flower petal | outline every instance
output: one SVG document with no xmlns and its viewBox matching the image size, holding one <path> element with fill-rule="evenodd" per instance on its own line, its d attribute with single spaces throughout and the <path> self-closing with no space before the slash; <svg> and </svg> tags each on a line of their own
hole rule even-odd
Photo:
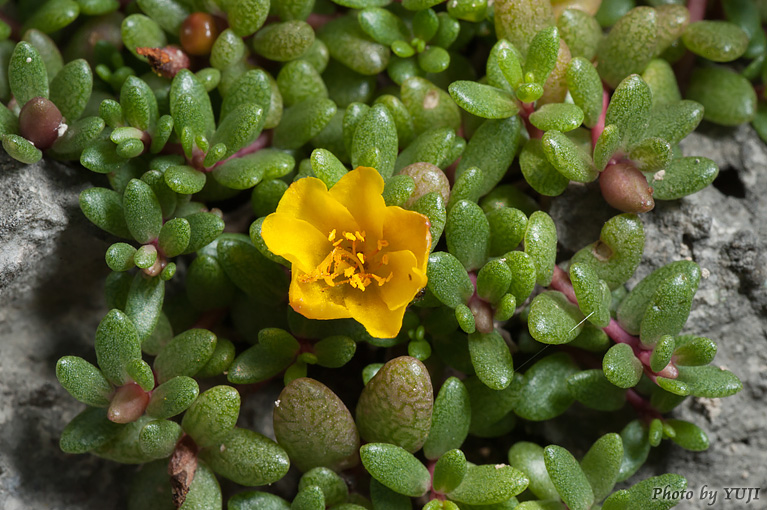
<svg viewBox="0 0 767 510">
<path fill-rule="evenodd" d="M 322 281 L 307 283 L 303 284 L 298 282 L 298 278 L 305 275 L 299 271 L 294 271 L 289 290 L 289 301 L 292 308 L 298 313 L 308 318 L 321 320 L 347 318 L 354 316 L 347 308 L 344 301 L 344 297 L 348 292 L 346 286 L 329 287 Z"/>
<path fill-rule="evenodd" d="M 388 264 L 378 271 L 382 277 L 388 276 L 389 270 L 393 275 L 392 279 L 382 285 L 379 289 L 382 298 L 390 310 L 406 307 L 413 299 L 420 289 L 426 285 L 427 279 L 425 272 L 418 268 L 416 257 L 411 251 L 387 252 Z"/>
<path fill-rule="evenodd" d="M 344 230 L 352 232 L 360 228 L 358 224 L 348 209 L 327 191 L 325 184 L 319 179 L 312 177 L 306 177 L 291 184 L 279 202 L 276 212 L 285 214 L 307 222 L 313 225 L 321 232 L 327 236 L 334 228 L 340 231 Z"/>
<path fill-rule="evenodd" d="M 294 270 L 298 269 L 304 273 L 310 273 L 323 261 L 332 248 L 331 242 L 327 240 L 327 235 L 308 222 L 303 220 L 297 219 L 285 213 L 274 213 L 267 216 L 262 225 L 262 237 L 271 252 L 285 258 L 293 264 Z"/>
<path fill-rule="evenodd" d="M 344 175 L 329 191 L 332 196 L 345 206 L 366 234 L 376 240 L 381 238 L 383 222 L 384 222 L 383 212 L 386 207 L 382 194 L 384 187 L 384 182 L 381 176 L 375 169 L 367 167 L 359 167 Z"/>
<path fill-rule="evenodd" d="M 369 285 L 364 292 L 356 289 L 351 292 L 347 292 L 345 298 L 345 304 L 354 319 L 362 324 L 370 335 L 379 338 L 392 338 L 398 335 L 401 328 L 406 305 L 391 311 L 383 300 L 380 291 L 381 287 Z"/>
<path fill-rule="evenodd" d="M 428 218 L 420 213 L 403 209 L 395 206 L 390 206 L 385 209 L 383 238 L 388 242 L 388 251 L 393 252 L 405 250 L 410 251 L 415 255 L 418 267 L 425 273 L 431 244 L 430 225 Z"/>
</svg>

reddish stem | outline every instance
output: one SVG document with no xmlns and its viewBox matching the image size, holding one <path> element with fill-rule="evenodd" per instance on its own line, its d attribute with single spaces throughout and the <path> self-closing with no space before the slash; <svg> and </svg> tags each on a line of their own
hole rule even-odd
<svg viewBox="0 0 767 510">
<path fill-rule="evenodd" d="M 701 21 L 704 17 L 707 5 L 707 0 L 688 0 L 687 6 L 689 13 L 689 24 L 697 21 Z"/>
<path fill-rule="evenodd" d="M 543 135 L 543 131 L 542 131 L 530 123 L 529 116 L 535 111 L 535 107 L 533 103 L 522 103 L 521 108 L 519 114 L 523 120 L 525 124 L 528 134 L 531 139 L 541 139 Z"/>
<path fill-rule="evenodd" d="M 648 400 L 643 397 L 633 389 L 629 388 L 626 393 L 626 399 L 629 403 L 634 408 L 638 415 L 648 422 L 656 418 L 662 419 L 661 415 L 657 410 L 653 408 Z"/>
<path fill-rule="evenodd" d="M 428 463 L 427 468 L 429 472 L 431 479 L 431 484 L 430 499 L 432 500 L 436 499 L 442 501 L 446 500 L 444 494 L 438 492 L 434 489 L 433 485 L 434 471 L 436 464 L 436 460 L 430 460 Z"/>
<path fill-rule="evenodd" d="M 599 119 L 596 125 L 592 128 L 591 132 L 592 138 L 592 147 L 595 146 L 605 127 L 606 112 L 609 104 L 610 96 L 607 87 L 603 84 L 602 108 Z"/>
<path fill-rule="evenodd" d="M 259 151 L 269 145 L 271 141 L 271 131 L 267 131 L 262 133 L 256 140 L 249 145 L 241 149 L 231 156 L 215 164 L 212 168 L 214 168 L 227 162 L 233 159 L 240 158 Z"/>
</svg>

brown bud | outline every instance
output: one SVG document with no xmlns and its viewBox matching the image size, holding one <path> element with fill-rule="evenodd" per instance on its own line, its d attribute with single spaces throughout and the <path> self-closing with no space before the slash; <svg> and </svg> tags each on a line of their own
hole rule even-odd
<svg viewBox="0 0 767 510">
<path fill-rule="evenodd" d="M 196 55 L 200 56 L 209 54 L 214 43 L 218 36 L 218 27 L 217 29 L 215 18 L 209 14 L 202 12 L 196 12 L 189 15 L 182 23 L 179 36 L 182 48 L 190 55 Z"/>
<path fill-rule="evenodd" d="M 653 189 L 649 186 L 645 177 L 639 170 L 630 163 L 624 163 L 611 164 L 602 172 L 599 178 L 600 187 L 604 198 L 611 206 L 624 212 L 635 213 L 643 213 L 654 209 Z"/>
<path fill-rule="evenodd" d="M 398 174 L 410 176 L 415 182 L 415 189 L 404 206 L 408 207 L 422 196 L 431 192 L 437 192 L 442 195 L 443 201 L 447 204 L 450 192 L 450 185 L 446 175 L 440 168 L 430 163 L 424 162 L 419 162 L 406 166 Z"/>
<path fill-rule="evenodd" d="M 189 57 L 178 47 L 169 45 L 163 48 L 159 48 L 139 47 L 135 49 L 138 54 L 146 57 L 153 71 L 159 76 L 171 79 L 182 69 L 188 69 L 190 65 Z"/>
<path fill-rule="evenodd" d="M 112 399 L 107 415 L 108 419 L 116 423 L 129 423 L 135 421 L 142 416 L 149 402 L 150 396 L 137 383 L 129 383 L 119 388 Z"/>
<path fill-rule="evenodd" d="M 20 111 L 19 120 L 19 124 L 20 134 L 35 145 L 38 149 L 43 150 L 49 148 L 65 130 L 66 126 L 62 130 L 62 114 L 53 102 L 43 97 L 35 97 L 27 102 Z"/>
</svg>

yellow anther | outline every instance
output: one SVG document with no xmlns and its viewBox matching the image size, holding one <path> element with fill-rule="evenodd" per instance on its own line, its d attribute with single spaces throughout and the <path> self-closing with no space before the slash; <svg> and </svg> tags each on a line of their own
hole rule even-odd
<svg viewBox="0 0 767 510">
<path fill-rule="evenodd" d="M 348 232 L 344 232 L 344 236 L 347 240 L 354 241 L 356 240 L 356 238 L 354 234 Z"/>
<path fill-rule="evenodd" d="M 384 254 L 381 258 L 381 264 L 383 265 L 387 265 L 388 263 L 388 254 Z"/>
<path fill-rule="evenodd" d="M 328 236 L 328 241 L 332 241 L 331 242 L 335 239 L 336 233 L 336 229 L 333 229 Z"/>
<path fill-rule="evenodd" d="M 355 236 L 356 234 L 357 239 L 364 242 L 365 240 L 365 234 L 364 230 L 361 234 L 359 231 L 355 231 Z"/>
<path fill-rule="evenodd" d="M 379 251 L 383 248 L 388 246 L 388 241 L 384 240 L 378 240 L 377 243 L 377 248 Z"/>
<path fill-rule="evenodd" d="M 359 259 L 362 264 L 366 263 L 365 262 L 364 256 L 362 252 L 359 252 L 356 254 L 358 259 Z"/>
<path fill-rule="evenodd" d="M 353 267 L 348 267 L 348 268 L 344 270 L 344 276 L 348 278 L 349 278 L 354 274 L 355 270 L 355 268 Z"/>
</svg>

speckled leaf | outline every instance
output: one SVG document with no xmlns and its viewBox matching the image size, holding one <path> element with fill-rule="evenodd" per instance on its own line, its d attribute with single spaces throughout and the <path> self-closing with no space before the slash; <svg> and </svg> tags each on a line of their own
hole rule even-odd
<svg viewBox="0 0 767 510">
<path fill-rule="evenodd" d="M 419 77 L 412 77 L 402 82 L 400 94 L 401 99 L 413 119 L 415 132 L 418 135 L 429 129 L 447 127 L 452 128 L 454 132 L 458 131 L 461 125 L 460 110 L 448 93 L 427 80 Z"/>
<path fill-rule="evenodd" d="M 225 159 L 235 154 L 239 150 L 254 142 L 260 133 L 265 121 L 265 110 L 261 107 L 253 103 L 242 104 L 233 109 L 223 120 L 219 125 L 214 135 L 210 141 L 211 147 L 220 143 L 226 145 L 226 151 L 220 159 Z"/>
<path fill-rule="evenodd" d="M 173 454 L 176 444 L 183 434 L 183 431 L 178 423 L 172 421 L 161 419 L 147 423 L 141 430 L 138 437 L 138 445 L 141 452 L 148 457 L 154 459 L 161 459 L 166 458 Z"/>
<path fill-rule="evenodd" d="M 666 280 L 678 274 L 685 274 L 692 282 L 700 283 L 700 268 L 696 262 L 682 260 L 668 264 L 657 269 L 641 280 L 621 302 L 617 310 L 616 316 L 621 326 L 628 332 L 635 335 L 639 333 L 642 319 L 650 302 L 659 286 Z"/>
<path fill-rule="evenodd" d="M 110 398 L 114 388 L 98 368 L 80 357 L 72 356 L 64 356 L 56 363 L 56 376 L 60 384 L 75 398 L 79 401 L 91 406 L 100 407 L 107 407 L 110 402 Z"/>
<path fill-rule="evenodd" d="M 607 221 L 601 231 L 600 240 L 578 251 L 572 258 L 572 263 L 584 263 L 593 267 L 596 271 L 599 278 L 605 281 L 612 290 L 629 279 L 634 273 L 641 260 L 644 244 L 644 229 L 637 215 L 628 213 L 616 216 Z"/>
<path fill-rule="evenodd" d="M 306 22 L 299 20 L 290 20 L 290 21 L 271 23 L 257 32 L 252 41 L 254 50 L 260 55 L 270 60 L 286 62 L 299 58 L 311 47 L 315 36 L 312 27 Z"/>
<path fill-rule="evenodd" d="M 299 345 L 295 338 L 287 332 L 278 328 L 264 328 L 258 334 L 259 343 L 247 349 L 238 355 L 232 363 L 228 372 L 228 380 L 235 384 L 246 384 L 255 383 L 267 380 L 277 375 L 287 368 L 294 361 L 299 349 Z"/>
<path fill-rule="evenodd" d="M 356 419 L 362 438 L 371 442 L 388 442 L 399 446 L 410 452 L 414 452 L 420 449 L 426 440 L 431 424 L 433 404 L 433 393 L 430 376 L 424 365 L 414 358 L 402 356 L 386 363 L 364 388 L 359 400 L 356 411 Z"/>
<path fill-rule="evenodd" d="M 682 100 L 681 95 L 673 69 L 668 61 L 661 59 L 653 59 L 648 65 L 641 75 L 643 79 L 651 88 L 653 100 L 653 108 L 665 105 L 669 105 Z M 650 129 L 654 128 L 651 120 Z"/>
<path fill-rule="evenodd" d="M 93 187 L 81 192 L 79 199 L 81 209 L 87 218 L 97 226 L 106 231 L 119 237 L 130 238 L 131 236 L 125 221 L 122 204 L 122 198 L 118 193 L 110 189 Z"/>
<path fill-rule="evenodd" d="M 567 388 L 567 379 L 579 369 L 567 354 L 561 352 L 544 357 L 536 362 L 522 375 L 517 372 L 510 387 L 512 394 L 513 410 L 519 416 L 530 421 L 541 421 L 550 419 L 563 413 L 572 404 L 573 399 Z"/>
<path fill-rule="evenodd" d="M 181 423 L 185 432 L 191 436 L 200 447 L 216 445 L 225 439 L 235 426 L 239 414 L 240 404 L 240 395 L 232 386 L 220 385 L 211 388 L 199 395 L 186 412 Z"/>
<path fill-rule="evenodd" d="M 489 465 L 470 466 L 460 485 L 446 495 L 451 499 L 463 503 L 474 505 L 489 505 L 504 502 L 524 491 L 527 487 L 529 481 L 525 474 L 511 466 L 501 464 Z"/>
<path fill-rule="evenodd" d="M 353 137 L 351 148 L 351 157 L 352 167 L 364 166 L 375 168 L 385 179 L 391 176 L 394 170 L 398 149 L 396 126 L 392 117 L 387 108 L 381 104 L 374 104 L 356 126 Z"/>
<path fill-rule="evenodd" d="M 589 61 L 593 59 L 596 54 L 598 45 L 602 37 L 602 30 L 595 18 L 586 11 L 579 9 L 577 5 L 573 4 L 573 8 L 567 8 L 559 14 L 557 20 L 557 25 L 560 35 L 569 48 L 573 57 L 581 57 Z M 567 7 L 567 3 L 563 5 Z"/>
<path fill-rule="evenodd" d="M 698 287 L 699 279 L 688 277 L 684 272 L 668 278 L 659 284 L 645 311 L 640 326 L 640 337 L 642 344 L 648 347 L 653 347 L 663 335 L 675 335 L 679 333 L 687 321 L 691 308 L 693 299 Z"/>
<path fill-rule="evenodd" d="M 191 229 L 191 234 L 189 242 L 183 254 L 192 253 L 207 245 L 217 238 L 224 231 L 224 223 L 220 216 L 213 213 L 203 212 L 199 212 L 184 217 L 189 222 Z"/>
<path fill-rule="evenodd" d="M 719 169 L 715 162 L 703 156 L 677 158 L 665 167 L 664 171 L 656 173 L 648 182 L 654 191 L 653 195 L 656 200 L 673 200 L 700 191 L 712 183 L 719 173 Z"/>
<path fill-rule="evenodd" d="M 602 506 L 603 510 L 667 510 L 675 506 L 686 492 L 687 482 L 684 477 L 674 474 L 666 474 L 650 478 L 636 484 L 628 489 L 617 491 L 607 498 Z M 660 488 L 661 493 L 657 494 Z"/>
<path fill-rule="evenodd" d="M 396 445 L 381 443 L 371 443 L 360 447 L 360 456 L 364 467 L 378 482 L 397 493 L 411 497 L 420 497 L 430 488 L 431 476 L 425 466 L 408 451 Z"/>
<path fill-rule="evenodd" d="M 270 493 L 257 491 L 249 491 L 237 493 L 228 500 L 228 510 L 290 510 L 291 507 L 289 503 L 280 497 Z"/>
<path fill-rule="evenodd" d="M 486 69 L 487 83 L 491 86 L 505 90 L 512 93 L 516 87 L 523 82 L 523 75 L 518 53 L 508 41 L 501 39 L 493 45 L 487 60 Z"/>
<path fill-rule="evenodd" d="M 485 213 L 490 225 L 490 256 L 499 256 L 516 249 L 524 237 L 527 225 L 527 218 L 521 210 L 509 207 L 505 207 Z"/>
<path fill-rule="evenodd" d="M 623 445 L 624 454 L 617 482 L 621 482 L 631 477 L 645 462 L 650 451 L 650 447 L 647 430 L 639 420 L 633 420 L 624 427 L 620 434 Z"/>
<path fill-rule="evenodd" d="M 657 40 L 657 18 L 656 11 L 650 7 L 641 6 L 633 9 L 620 19 L 612 28 L 607 36 L 599 43 L 597 62 L 597 68 L 604 81 L 611 87 L 616 87 L 620 81 L 633 73 L 641 73 L 655 55 Z"/>
<path fill-rule="evenodd" d="M 466 271 L 458 259 L 449 253 L 441 252 L 435 252 L 430 256 L 427 268 L 428 288 L 441 302 L 450 308 L 454 308 L 460 304 L 465 304 L 474 292 L 474 287 Z"/>
<path fill-rule="evenodd" d="M 509 464 L 526 474 L 529 479 L 528 489 L 537 497 L 544 500 L 559 500 L 559 495 L 550 478 L 546 468 L 543 456 L 543 448 L 535 443 L 521 441 L 514 444 L 508 453 Z"/>
<path fill-rule="evenodd" d="M 528 48 L 535 34 L 546 27 L 554 25 L 554 17 L 550 3 L 536 0 L 499 0 L 494 3 L 494 18 L 496 32 L 498 39 L 505 39 L 509 41 L 520 51 L 523 56 L 527 55 Z"/>
<path fill-rule="evenodd" d="M 673 428 L 675 435 L 671 437 L 672 441 L 687 450 L 694 451 L 704 451 L 708 449 L 709 445 L 709 439 L 705 431 L 696 425 L 687 421 L 674 419 L 668 419 L 664 423 Z"/>
<path fill-rule="evenodd" d="M 132 179 L 125 190 L 123 201 L 125 220 L 133 238 L 140 243 L 144 244 L 156 239 L 160 232 L 162 225 L 162 211 L 156 196 L 147 183 L 137 179 Z"/>
<path fill-rule="evenodd" d="M 490 119 L 501 119 L 511 117 L 519 111 L 514 95 L 501 89 L 471 81 L 457 81 L 450 84 L 449 91 L 451 96 L 459 106 L 468 112 L 479 117 Z"/>
<path fill-rule="evenodd" d="M 757 101 L 756 94 L 747 79 L 732 70 L 717 67 L 694 69 L 686 93 L 686 98 L 696 101 L 704 107 L 704 119 L 717 124 L 728 126 L 734 126 L 751 121 L 756 113 Z"/>
<path fill-rule="evenodd" d="M 327 46 L 332 57 L 351 69 L 365 75 L 375 75 L 385 70 L 389 62 L 390 51 L 386 46 L 370 40 L 357 21 L 356 17 L 346 16 L 331 21 L 320 28 L 317 35 Z"/>
<path fill-rule="evenodd" d="M 647 130 L 644 136 L 660 138 L 672 144 L 677 144 L 696 128 L 702 119 L 704 114 L 703 106 L 698 102 L 687 100 L 682 100 L 665 104 L 653 109 L 651 113 L 650 122 Z"/>
<path fill-rule="evenodd" d="M 489 223 L 482 210 L 476 203 L 463 200 L 455 204 L 448 213 L 445 232 L 448 249 L 463 265 L 468 270 L 480 268 L 485 262 L 489 252 L 489 242 L 490 230 Z"/>
<path fill-rule="evenodd" d="M 629 154 L 629 159 L 631 159 L 639 170 L 645 172 L 654 172 L 663 169 L 671 162 L 673 155 L 671 145 L 667 141 L 660 138 L 646 138 L 632 148 Z"/>
<path fill-rule="evenodd" d="M 742 384 L 738 377 L 729 371 L 712 365 L 702 366 L 678 366 L 679 376 L 675 379 L 669 379 L 662 377 L 658 377 L 658 385 L 670 392 L 680 395 L 691 395 L 706 398 L 721 398 L 733 395 L 742 389 Z"/>
<path fill-rule="evenodd" d="M 172 417 L 186 410 L 197 397 L 199 393 L 199 388 L 197 382 L 190 377 L 184 376 L 179 376 L 168 380 L 154 389 L 145 413 L 157 419 L 164 419 Z"/>
<path fill-rule="evenodd" d="M 578 145 L 562 132 L 555 130 L 551 130 L 546 132 L 541 140 L 543 151 L 550 163 L 566 178 L 573 181 L 585 183 L 594 181 L 599 174 L 592 161 L 590 155 L 581 150 Z"/>
<path fill-rule="evenodd" d="M 37 50 L 29 43 L 22 41 L 17 44 L 10 58 L 8 77 L 11 92 L 16 100 L 18 105 L 22 106 L 35 97 L 41 97 L 48 98 L 49 91 L 47 74 L 44 63 Z"/>
<path fill-rule="evenodd" d="M 358 16 L 358 21 L 361 29 L 377 42 L 384 45 L 389 46 L 394 42 L 398 40 L 406 41 L 409 37 L 409 31 L 405 24 L 399 17 L 388 10 L 376 7 L 369 7 L 359 11 Z"/>
<path fill-rule="evenodd" d="M 739 26 L 731 22 L 718 20 L 701 20 L 688 25 L 681 38 L 686 47 L 692 52 L 709 60 L 717 62 L 729 62 L 741 57 L 748 47 L 749 37 Z"/>
<path fill-rule="evenodd" d="M 269 8 L 270 4 L 269 0 L 223 0 L 221 3 L 224 10 L 227 14 L 227 19 L 234 33 L 241 37 L 249 36 L 258 30 L 264 23 L 269 13 Z"/>
<path fill-rule="evenodd" d="M 513 362 L 509 348 L 500 334 L 494 331 L 490 333 L 475 332 L 469 336 L 469 350 L 473 366 L 479 379 L 490 388 L 496 390 L 501 390 L 505 388 L 511 383 L 513 372 Z"/>
<path fill-rule="evenodd" d="M 67 424 L 61 434 L 59 445 L 63 452 L 77 454 L 85 453 L 106 444 L 120 431 L 121 425 L 108 420 L 106 408 L 98 408 L 88 407 Z"/>
<path fill-rule="evenodd" d="M 537 32 L 530 42 L 527 53 L 523 70 L 526 83 L 536 83 L 543 86 L 556 64 L 560 41 L 558 29 L 554 26 L 550 26 Z"/>
<path fill-rule="evenodd" d="M 321 466 L 333 469 L 344 469 L 358 464 L 359 434 L 349 411 L 340 399 L 329 389 L 319 382 L 308 378 L 300 378 L 294 380 L 282 390 L 274 409 L 274 426 L 275 436 L 280 444 L 288 453 L 293 463 L 302 471 Z"/>
<path fill-rule="evenodd" d="M 717 345 L 713 340 L 703 337 L 698 337 L 694 335 L 683 335 L 675 338 L 675 342 L 674 361 L 676 365 L 686 365 L 693 366 L 706 365 L 712 362 L 717 352 Z"/>
<path fill-rule="evenodd" d="M 532 337 L 542 343 L 559 345 L 570 342 L 581 332 L 583 316 L 577 306 L 569 302 L 564 295 L 556 291 L 547 291 L 536 296 L 531 305 L 528 320 L 528 326 Z"/>
<path fill-rule="evenodd" d="M 530 115 L 529 119 L 532 124 L 539 129 L 544 131 L 555 130 L 562 132 L 570 131 L 580 126 L 584 119 L 584 115 L 583 111 L 580 107 L 573 104 L 559 103 L 543 105 Z"/>
<path fill-rule="evenodd" d="M 112 309 L 101 321 L 96 332 L 95 350 L 98 364 L 105 377 L 112 383 L 119 386 L 126 384 L 132 381 L 126 370 L 126 365 L 132 361 L 141 358 L 140 340 L 135 327 L 129 316 L 117 309 Z"/>
<path fill-rule="evenodd" d="M 93 82 L 93 77 L 90 67 L 84 59 L 78 59 L 68 63 L 51 81 L 50 98 L 60 110 L 67 122 L 73 122 L 81 116 L 90 98 Z"/>
<path fill-rule="evenodd" d="M 624 404 L 626 399 L 624 390 L 617 387 L 611 383 L 605 376 L 602 370 L 596 369 L 592 369 L 577 373 L 569 377 L 567 381 L 568 389 L 574 398 L 589 408 L 596 409 L 602 411 L 614 411 L 620 409 Z"/>
<path fill-rule="evenodd" d="M 316 98 L 303 101 L 285 110 L 281 121 L 273 133 L 273 143 L 275 147 L 283 149 L 297 149 L 306 143 L 321 132 L 330 121 L 336 113 L 337 109 L 335 104 L 332 100 L 323 98 Z"/>
<path fill-rule="evenodd" d="M 536 267 L 536 281 L 539 285 L 546 286 L 550 283 L 552 278 L 556 256 L 557 236 L 556 227 L 550 216 L 544 212 L 537 211 L 529 217 L 524 238 L 524 250 L 532 259 Z"/>
<path fill-rule="evenodd" d="M 430 431 L 426 442 L 423 447 L 426 458 L 431 459 L 439 458 L 449 450 L 460 447 L 468 434 L 471 417 L 471 409 L 468 393 L 463 383 L 457 377 L 450 377 L 443 384 L 435 400 Z"/>
<path fill-rule="evenodd" d="M 469 394 L 471 406 L 471 415 L 470 434 L 480 437 L 495 437 L 509 432 L 514 427 L 515 419 L 512 409 L 515 397 L 512 385 L 501 391 L 491 390 L 475 376 L 469 376 L 463 382 Z"/>
<path fill-rule="evenodd" d="M 588 480 L 579 464 L 567 450 L 559 446 L 551 445 L 544 448 L 544 460 L 551 479 L 562 499 L 570 510 L 588 510 L 594 502 L 594 495 Z"/>
<path fill-rule="evenodd" d="M 606 112 L 605 125 L 615 124 L 621 132 L 622 147 L 630 148 L 643 139 L 649 125 L 652 94 L 648 85 L 643 81 L 639 75 L 630 75 L 620 83 L 613 94 Z"/>
<path fill-rule="evenodd" d="M 194 376 L 207 362 L 215 350 L 217 338 L 215 334 L 205 329 L 189 329 L 173 338 L 160 352 L 155 359 L 153 367 L 158 381 L 163 383 L 177 376 Z"/>
<path fill-rule="evenodd" d="M 576 263 L 571 265 L 569 272 L 571 282 L 572 282 L 580 310 L 592 324 L 602 327 L 607 326 L 610 320 L 610 306 L 612 302 L 612 296 L 609 288 L 606 283 L 598 278 L 592 266 Z"/>
<path fill-rule="evenodd" d="M 509 288 L 509 292 L 515 296 L 517 303 L 522 303 L 527 299 L 534 289 L 536 282 L 536 268 L 533 259 L 526 253 L 519 251 L 511 251 L 502 257 L 512 271 L 512 282 Z"/>
<path fill-rule="evenodd" d="M 545 154 L 541 140 L 537 139 L 529 139 L 525 144 L 520 154 L 519 161 L 523 176 L 527 182 L 534 190 L 543 195 L 548 196 L 556 196 L 562 193 L 567 187 L 570 181 L 551 164 Z"/>
<path fill-rule="evenodd" d="M 600 135 L 594 147 L 593 158 L 596 169 L 601 172 L 613 158 L 620 148 L 622 136 L 620 130 L 616 124 L 608 124 Z"/>
<path fill-rule="evenodd" d="M 479 192 L 480 196 L 486 194 L 492 190 L 504 176 L 511 165 L 519 146 L 517 142 L 522 124 L 518 116 L 513 116 L 506 119 L 494 120 L 485 120 L 471 138 L 464 151 L 456 170 L 457 179 L 464 172 L 473 167 L 481 169 L 484 180 Z"/>
<path fill-rule="evenodd" d="M 184 252 L 189 242 L 191 232 L 191 228 L 188 221 L 183 218 L 176 218 L 168 221 L 163 225 L 158 238 L 158 246 L 167 257 L 174 257 Z"/>
<path fill-rule="evenodd" d="M 139 47 L 161 48 L 167 45 L 167 40 L 165 34 L 160 26 L 152 19 L 142 14 L 131 14 L 122 21 L 121 30 L 122 40 L 126 48 L 136 57 L 143 62 L 147 62 L 147 58 L 138 54 L 135 49 Z"/>
<path fill-rule="evenodd" d="M 139 271 L 133 278 L 128 294 L 124 311 L 135 326 L 139 338 L 142 342 L 151 335 L 159 319 L 161 312 L 164 298 L 165 282 L 157 277 L 148 277 Z"/>
<path fill-rule="evenodd" d="M 610 433 L 599 438 L 588 451 L 581 461 L 580 465 L 593 491 L 594 501 L 598 502 L 610 494 L 617 480 L 623 458 L 623 446 L 621 438 L 618 434 Z"/>
<path fill-rule="evenodd" d="M 627 344 L 622 343 L 614 345 L 608 350 L 603 359 L 603 370 L 605 375 L 610 382 L 620 388 L 630 388 L 636 385 L 639 381 L 643 372 L 643 367 L 641 361 L 635 356 L 632 348 Z"/>
</svg>

